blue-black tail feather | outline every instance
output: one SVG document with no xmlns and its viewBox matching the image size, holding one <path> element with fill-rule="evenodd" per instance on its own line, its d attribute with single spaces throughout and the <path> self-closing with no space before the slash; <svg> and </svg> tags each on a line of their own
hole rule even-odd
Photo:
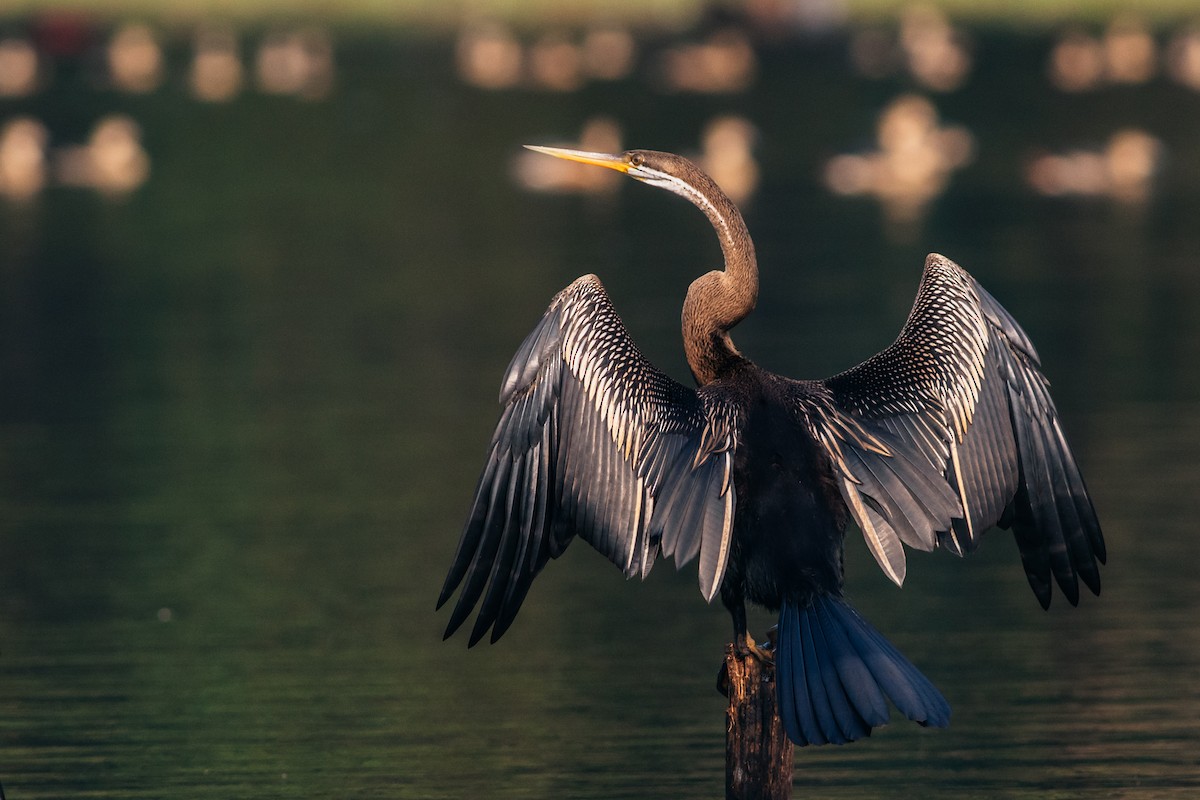
<svg viewBox="0 0 1200 800">
<path fill-rule="evenodd" d="M 848 742 L 870 735 L 872 728 L 886 724 L 889 718 L 888 699 L 907 717 L 924 726 L 946 727 L 951 709 L 943 696 L 922 673 L 842 599 L 821 595 L 803 610 L 786 601 L 781 609 L 776 652 L 777 689 L 781 719 L 790 738 L 798 745 Z"/>
</svg>

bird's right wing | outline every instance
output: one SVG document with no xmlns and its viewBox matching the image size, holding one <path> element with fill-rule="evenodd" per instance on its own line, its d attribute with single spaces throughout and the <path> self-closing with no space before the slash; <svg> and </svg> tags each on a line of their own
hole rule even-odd
<svg viewBox="0 0 1200 800">
<path fill-rule="evenodd" d="M 1105 560 L 1104 542 L 1093 506 L 1063 432 L 1033 345 L 1007 311 L 957 264 L 937 254 L 929 255 L 913 310 L 895 343 L 859 366 L 821 382 L 825 394 L 816 391 L 808 417 L 836 467 L 844 498 L 882 568 L 898 584 L 904 579 L 905 559 L 901 543 L 927 551 L 939 544 L 961 556 L 976 547 L 983 532 L 994 525 L 1013 529 L 1030 585 L 1044 606 L 1050 603 L 1051 574 L 1071 603 L 1077 603 L 1080 580 L 1098 594 L 1100 585 L 1097 563 Z"/>
<path fill-rule="evenodd" d="M 670 379 L 641 355 L 627 333 L 598 278 L 588 274 L 561 292 L 513 357 L 501 390 L 502 415 L 493 436 L 470 515 L 438 603 L 439 608 L 463 585 L 445 635 L 453 634 L 483 597 L 469 643 L 473 644 L 491 628 L 494 643 L 511 624 L 536 574 L 578 534 L 630 576 L 648 574 L 658 551 L 682 565 L 698 555 L 701 591 L 709 601 L 721 584 L 729 553 L 735 504 L 732 469 L 738 419 L 733 410 Z"/>
</svg>

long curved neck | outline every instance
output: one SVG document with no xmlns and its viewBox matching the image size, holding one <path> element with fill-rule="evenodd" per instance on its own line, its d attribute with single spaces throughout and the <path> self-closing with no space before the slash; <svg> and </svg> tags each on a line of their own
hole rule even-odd
<svg viewBox="0 0 1200 800">
<path fill-rule="evenodd" d="M 727 332 L 754 309 L 758 292 L 758 272 L 754 246 L 740 212 L 709 177 L 698 172 L 692 179 L 696 184 L 685 196 L 704 212 L 711 222 L 720 242 L 725 262 L 724 271 L 712 271 L 701 276 L 690 285 L 682 310 L 683 339 L 688 364 L 698 384 L 702 385 L 712 382 L 727 372 L 741 357 Z"/>
</svg>

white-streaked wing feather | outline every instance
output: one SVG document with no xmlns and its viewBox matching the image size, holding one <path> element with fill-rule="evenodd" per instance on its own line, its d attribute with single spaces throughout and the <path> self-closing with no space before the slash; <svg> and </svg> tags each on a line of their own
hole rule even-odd
<svg viewBox="0 0 1200 800">
<path fill-rule="evenodd" d="M 814 392 L 807 411 L 818 440 L 824 444 L 841 476 L 842 494 L 885 573 L 899 584 L 905 572 L 901 542 L 926 551 L 940 544 L 961 556 L 975 549 L 983 532 L 996 524 L 1014 529 L 1030 584 L 1044 606 L 1049 604 L 1051 574 L 1072 604 L 1077 601 L 1079 579 L 1099 593 L 1098 563 L 1105 560 L 1103 537 L 1080 473 L 1065 439 L 1034 347 L 1016 322 L 968 273 L 947 258 L 930 254 L 912 312 L 895 344 L 860 365 L 821 383 L 827 393 Z"/>
<path fill-rule="evenodd" d="M 730 475 L 737 423 L 737 413 L 663 375 L 634 346 L 597 277 L 586 275 L 555 297 L 543 318 L 518 349 L 501 385 L 502 410 L 470 515 L 438 605 L 462 587 L 446 633 L 448 637 L 479 606 L 470 641 L 472 645 L 490 629 L 493 642 L 510 626 L 535 575 L 578 534 L 630 576 L 648 574 L 658 551 L 675 558 L 679 567 L 699 555 L 699 581 L 706 600 L 714 597 L 728 561 L 736 500 Z"/>
</svg>

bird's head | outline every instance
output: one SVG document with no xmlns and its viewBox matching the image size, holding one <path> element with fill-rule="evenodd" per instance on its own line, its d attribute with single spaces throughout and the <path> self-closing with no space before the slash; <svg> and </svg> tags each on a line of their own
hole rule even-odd
<svg viewBox="0 0 1200 800">
<path fill-rule="evenodd" d="M 741 214 L 713 179 L 687 159 L 670 153 L 647 150 L 629 150 L 619 155 L 526 145 L 530 150 L 567 160 L 615 170 L 644 183 L 662 188 L 687 199 L 707 216 L 717 233 L 725 259 L 725 271 L 714 270 L 701 275 L 689 287 L 682 314 L 686 355 L 694 376 L 702 386 L 727 371 L 740 355 L 729 339 L 728 331 L 754 308 L 758 292 L 758 270 L 753 245 Z"/>
<path fill-rule="evenodd" d="M 700 198 L 703 192 L 716 189 L 710 178 L 688 160 L 675 154 L 649 150 L 630 150 L 620 154 L 609 154 L 531 145 L 525 145 L 528 149 L 559 158 L 585 164 L 613 169 L 639 181 L 662 188 L 687 198 L 698 205 L 708 205 Z"/>
</svg>

